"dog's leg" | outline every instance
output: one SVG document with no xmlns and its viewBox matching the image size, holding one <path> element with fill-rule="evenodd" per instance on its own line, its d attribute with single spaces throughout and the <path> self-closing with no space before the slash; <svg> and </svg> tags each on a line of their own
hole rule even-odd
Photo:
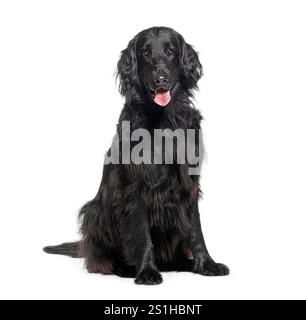
<svg viewBox="0 0 306 320">
<path fill-rule="evenodd" d="M 223 276 L 229 274 L 229 269 L 226 265 L 219 263 L 214 262 L 209 253 L 206 246 L 201 228 L 200 217 L 197 202 L 194 207 L 194 220 L 193 227 L 190 238 L 191 249 L 193 256 L 194 261 L 193 272 L 201 274 L 207 276 Z"/>
<path fill-rule="evenodd" d="M 135 202 L 128 204 L 129 209 L 128 215 L 124 222 L 123 243 L 125 255 L 127 262 L 135 267 L 137 273 L 135 281 L 136 284 L 154 285 L 162 283 L 162 277 L 156 266 L 153 251 L 153 247 L 145 207 L 141 202 Z"/>
</svg>

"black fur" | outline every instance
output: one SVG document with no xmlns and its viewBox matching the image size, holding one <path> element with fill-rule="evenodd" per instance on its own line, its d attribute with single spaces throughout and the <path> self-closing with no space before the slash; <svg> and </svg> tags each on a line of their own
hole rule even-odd
<svg viewBox="0 0 306 320">
<path fill-rule="evenodd" d="M 187 165 L 175 164 L 105 164 L 101 185 L 95 198 L 84 205 L 80 212 L 80 221 L 82 238 L 79 243 L 67 244 L 46 248 L 45 252 L 69 255 L 75 257 L 84 257 L 88 272 L 108 274 L 116 274 L 123 277 L 135 277 L 136 284 L 158 284 L 162 282 L 160 271 L 174 270 L 179 271 L 189 271 L 209 276 L 228 275 L 230 270 L 224 265 L 214 262 L 207 251 L 201 229 L 198 205 L 200 193 L 199 176 L 188 175 Z M 141 32 L 130 41 L 127 48 L 123 50 L 118 65 L 119 90 L 126 100 L 116 131 L 121 142 L 121 122 L 127 120 L 131 122 L 131 129 L 144 128 L 152 132 L 153 129 L 200 129 L 201 114 L 193 107 L 191 101 L 193 90 L 197 88 L 197 83 L 202 75 L 202 68 L 197 54 L 193 48 L 185 42 L 182 36 L 170 28 L 154 27 Z M 166 107 L 157 106 L 151 91 L 171 90 L 172 99 Z M 157 86 L 155 78 L 162 76 L 168 80 Z M 197 139 L 197 150 L 201 141 Z"/>
</svg>

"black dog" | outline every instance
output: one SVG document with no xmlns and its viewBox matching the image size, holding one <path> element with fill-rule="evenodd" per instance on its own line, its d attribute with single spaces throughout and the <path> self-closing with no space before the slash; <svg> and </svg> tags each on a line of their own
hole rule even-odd
<svg viewBox="0 0 306 320">
<path fill-rule="evenodd" d="M 229 274 L 229 270 L 225 265 L 214 262 L 207 251 L 201 229 L 198 207 L 198 201 L 200 193 L 199 175 L 188 175 L 188 164 L 163 164 L 105 164 L 101 185 L 95 198 L 83 206 L 80 212 L 82 238 L 80 242 L 63 244 L 44 248 L 45 252 L 85 258 L 87 270 L 94 273 L 115 274 L 124 277 L 136 277 L 136 284 L 158 284 L 162 282 L 162 277 L 159 271 L 188 271 L 208 276 L 219 276 Z M 118 75 L 120 82 L 120 93 L 125 97 L 126 101 L 119 120 L 117 135 L 122 146 L 122 121 L 130 121 L 132 130 L 143 128 L 151 132 L 155 129 L 200 129 L 201 114 L 191 104 L 192 91 L 197 88 L 197 83 L 202 75 L 202 68 L 197 54 L 191 46 L 185 42 L 182 36 L 170 28 L 155 27 L 143 31 L 136 35 L 122 52 L 118 65 Z M 197 136 L 196 148 L 199 152 L 200 140 Z M 122 161 L 122 150 L 119 157 Z"/>
</svg>

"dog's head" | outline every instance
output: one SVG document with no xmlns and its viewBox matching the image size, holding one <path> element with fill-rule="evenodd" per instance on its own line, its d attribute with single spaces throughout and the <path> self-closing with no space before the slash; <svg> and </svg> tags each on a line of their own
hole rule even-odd
<svg viewBox="0 0 306 320">
<path fill-rule="evenodd" d="M 127 48 L 122 51 L 118 66 L 119 88 L 122 95 L 126 97 L 127 101 L 135 100 L 152 103 L 161 106 L 167 106 L 175 95 L 176 91 L 180 88 L 188 93 L 197 88 L 197 83 L 202 75 L 202 68 L 197 54 L 193 48 L 189 44 L 185 42 L 182 36 L 172 29 L 164 27 L 154 27 L 143 31 L 136 35 L 129 43 Z"/>
</svg>

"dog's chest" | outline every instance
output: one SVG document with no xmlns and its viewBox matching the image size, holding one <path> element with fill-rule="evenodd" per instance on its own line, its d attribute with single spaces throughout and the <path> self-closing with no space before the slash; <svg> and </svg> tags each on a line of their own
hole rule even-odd
<svg viewBox="0 0 306 320">
<path fill-rule="evenodd" d="M 151 188 L 147 193 L 147 204 L 149 215 L 150 225 L 155 229 L 167 232 L 167 231 L 172 230 L 176 232 L 187 233 L 191 225 L 191 207 L 190 198 L 182 191 L 178 182 L 176 179 L 172 178 L 172 181 L 169 179 L 159 186 Z"/>
</svg>

